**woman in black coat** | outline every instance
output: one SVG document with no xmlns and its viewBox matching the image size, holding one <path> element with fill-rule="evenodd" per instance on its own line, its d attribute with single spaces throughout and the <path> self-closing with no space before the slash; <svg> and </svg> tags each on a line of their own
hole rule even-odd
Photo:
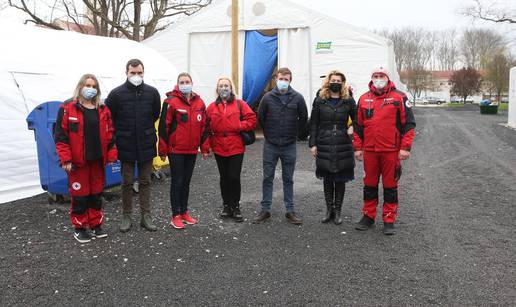
<svg viewBox="0 0 516 307">
<path fill-rule="evenodd" d="M 327 208 L 326 216 L 321 222 L 326 223 L 333 219 L 335 224 L 342 224 L 341 211 L 345 190 L 345 183 L 354 179 L 354 153 L 351 138 L 348 134 L 349 122 L 350 117 L 353 123 L 356 119 L 356 103 L 352 97 L 344 75 L 337 71 L 331 71 L 326 77 L 320 91 L 313 104 L 310 122 L 310 133 L 309 144 L 312 154 L 316 160 L 316 176 L 324 181 L 324 192 Z"/>
</svg>

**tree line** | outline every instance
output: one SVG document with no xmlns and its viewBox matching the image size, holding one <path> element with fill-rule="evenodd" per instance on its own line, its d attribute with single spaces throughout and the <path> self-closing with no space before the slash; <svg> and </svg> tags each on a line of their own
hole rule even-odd
<svg viewBox="0 0 516 307">
<path fill-rule="evenodd" d="M 9 6 L 24 12 L 27 16 L 26 23 L 32 23 L 63 31 L 63 26 L 57 23 L 56 20 L 67 22 L 83 33 L 109 37 L 124 37 L 131 40 L 140 41 L 147 38 L 164 29 L 178 19 L 177 17 L 191 15 L 210 4 L 213 0 L 0 0 L 0 8 Z"/>
<path fill-rule="evenodd" d="M 378 33 L 389 39 L 393 44 L 396 61 L 397 69 L 407 87 L 410 94 L 414 97 L 420 97 L 422 92 L 426 90 L 433 90 L 434 85 L 431 75 L 431 71 L 461 71 L 471 77 L 477 76 L 476 82 L 468 81 L 471 95 L 482 90 L 495 95 L 500 99 L 501 94 L 508 89 L 509 77 L 509 69 L 516 64 L 516 59 L 510 51 L 507 40 L 499 33 L 492 29 L 476 29 L 432 31 L 421 28 L 403 28 L 392 30 L 383 30 Z M 455 90 L 455 85 L 451 92 L 460 97 L 464 97 L 464 90 Z M 457 80 L 464 80 L 464 78 L 458 77 L 450 80 L 454 86 Z M 482 88 L 482 79 L 487 82 L 485 88 Z M 462 89 L 466 85 L 462 84 L 456 87 Z"/>
</svg>

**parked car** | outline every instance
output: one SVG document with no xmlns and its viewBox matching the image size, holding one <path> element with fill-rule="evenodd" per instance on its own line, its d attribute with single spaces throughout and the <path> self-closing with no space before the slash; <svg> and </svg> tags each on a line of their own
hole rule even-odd
<svg viewBox="0 0 516 307">
<path fill-rule="evenodd" d="M 428 104 L 428 100 L 425 98 L 415 98 L 413 102 L 416 104 L 426 104 L 424 105 Z"/>
<path fill-rule="evenodd" d="M 426 98 L 429 104 L 435 104 L 439 105 L 446 102 L 445 101 L 445 100 L 441 98 L 435 97 L 428 97 Z"/>
</svg>

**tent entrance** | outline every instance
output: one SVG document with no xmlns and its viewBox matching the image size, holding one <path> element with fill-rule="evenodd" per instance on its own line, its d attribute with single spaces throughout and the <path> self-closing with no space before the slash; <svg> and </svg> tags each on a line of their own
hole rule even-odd
<svg viewBox="0 0 516 307">
<path fill-rule="evenodd" d="M 270 90 L 271 81 L 273 74 L 277 67 L 278 59 L 278 31 L 274 29 L 269 30 L 253 31 L 246 31 L 244 55 L 244 62 L 242 92 L 243 99 L 255 110 L 258 108 L 259 102 L 266 91 Z"/>
</svg>

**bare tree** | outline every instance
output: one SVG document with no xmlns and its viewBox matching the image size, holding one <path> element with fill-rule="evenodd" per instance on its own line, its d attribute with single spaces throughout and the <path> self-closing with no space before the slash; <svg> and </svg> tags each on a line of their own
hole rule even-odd
<svg viewBox="0 0 516 307">
<path fill-rule="evenodd" d="M 404 29 L 390 31 L 386 30 L 380 31 L 379 34 L 384 36 L 392 41 L 397 65 L 398 72 L 411 69 L 430 68 L 428 67 L 436 64 L 431 62 L 431 58 L 435 53 L 434 43 L 432 40 L 433 33 L 420 28 L 402 28 Z"/>
<path fill-rule="evenodd" d="M 410 69 L 403 72 L 402 77 L 402 81 L 406 84 L 408 92 L 412 97 L 416 98 L 421 96 L 422 92 L 426 90 L 431 89 L 432 83 L 431 77 L 431 73 L 423 68 L 416 68 L 414 69 Z"/>
<path fill-rule="evenodd" d="M 465 66 L 477 69 L 485 69 L 490 58 L 491 59 L 498 50 L 505 48 L 506 44 L 502 36 L 493 30 L 487 29 L 469 29 L 464 31 L 460 43 L 463 60 Z"/>
<path fill-rule="evenodd" d="M 459 52 L 457 44 L 457 34 L 456 30 L 452 29 L 441 32 L 440 39 L 437 40 L 437 48 L 438 66 L 439 70 L 455 70 L 458 60 L 459 56 Z"/>
<path fill-rule="evenodd" d="M 89 33 L 88 27 L 93 29 L 93 33 L 100 36 L 117 37 L 124 37 L 137 41 L 147 38 L 162 30 L 175 21 L 180 15 L 189 16 L 210 4 L 213 0 L 8 0 L 9 6 L 19 9 L 28 15 L 26 22 L 30 22 L 55 29 L 63 29 L 55 23 L 55 19 L 62 19 L 73 24 L 84 33 Z"/>
<path fill-rule="evenodd" d="M 513 1 L 511 6 L 508 0 L 506 5 L 499 5 L 494 1 L 490 1 L 472 0 L 472 4 L 462 8 L 461 14 L 465 16 L 497 23 L 501 23 L 516 24 L 516 6 Z"/>
<path fill-rule="evenodd" d="M 496 94 L 497 101 L 500 101 L 502 92 L 508 91 L 509 85 L 509 77 L 511 65 L 511 61 L 509 57 L 503 52 L 499 50 L 489 62 L 487 66 L 487 74 L 486 79 L 491 84 L 492 88 Z"/>
</svg>

